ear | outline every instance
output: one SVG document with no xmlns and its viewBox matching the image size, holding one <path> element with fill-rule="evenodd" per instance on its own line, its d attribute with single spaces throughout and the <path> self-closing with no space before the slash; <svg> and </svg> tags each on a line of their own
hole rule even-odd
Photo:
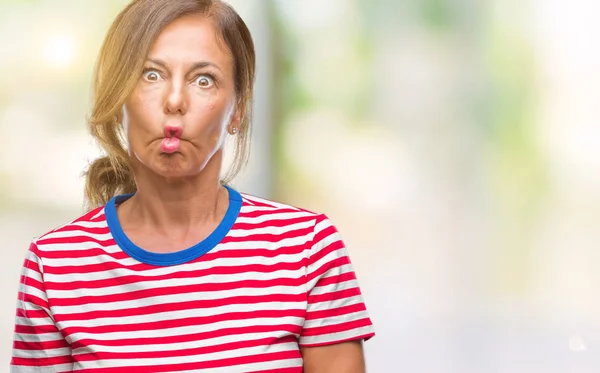
<svg viewBox="0 0 600 373">
<path fill-rule="evenodd" d="M 114 118 L 116 124 L 123 125 L 124 114 L 123 110 L 125 109 L 123 108 L 121 108 L 117 114 L 116 114 Z"/>
<path fill-rule="evenodd" d="M 239 106 L 238 106 L 233 114 L 228 128 L 228 132 L 231 134 L 236 134 L 240 129 L 240 125 L 242 124 L 243 118 L 242 111 Z"/>
</svg>

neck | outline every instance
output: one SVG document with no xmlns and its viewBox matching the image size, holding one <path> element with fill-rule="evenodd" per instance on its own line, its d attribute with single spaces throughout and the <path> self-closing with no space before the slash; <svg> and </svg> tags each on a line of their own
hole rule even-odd
<svg viewBox="0 0 600 373">
<path fill-rule="evenodd" d="M 192 177 L 169 179 L 156 174 L 143 166 L 136 168 L 136 179 L 137 191 L 130 199 L 123 203 L 123 212 L 141 225 L 150 227 L 160 232 L 164 232 L 182 229 L 186 230 L 201 225 L 220 222 L 226 212 L 228 205 L 228 193 L 219 180 L 220 162 L 209 162 L 201 173 Z"/>
</svg>

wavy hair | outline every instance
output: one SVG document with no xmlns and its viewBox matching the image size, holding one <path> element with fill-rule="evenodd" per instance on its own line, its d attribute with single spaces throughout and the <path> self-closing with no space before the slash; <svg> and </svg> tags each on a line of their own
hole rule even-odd
<svg viewBox="0 0 600 373">
<path fill-rule="evenodd" d="M 227 46 L 233 59 L 235 87 L 238 108 L 243 115 L 236 138 L 234 161 L 222 183 L 226 183 L 231 181 L 248 162 L 251 113 L 255 72 L 255 52 L 252 37 L 245 23 L 231 6 L 219 0 L 134 0 L 117 16 L 109 29 L 99 53 L 93 76 L 93 99 L 91 112 L 88 119 L 89 130 L 106 155 L 93 161 L 85 173 L 85 190 L 86 208 L 91 209 L 103 205 L 116 195 L 123 193 L 133 193 L 137 190 L 134 178 L 129 162 L 129 156 L 124 144 L 125 135 L 121 126 L 116 119 L 125 103 L 135 88 L 143 69 L 144 62 L 151 48 L 161 31 L 169 24 L 180 17 L 191 14 L 202 14 L 214 23 L 219 40 Z"/>
</svg>

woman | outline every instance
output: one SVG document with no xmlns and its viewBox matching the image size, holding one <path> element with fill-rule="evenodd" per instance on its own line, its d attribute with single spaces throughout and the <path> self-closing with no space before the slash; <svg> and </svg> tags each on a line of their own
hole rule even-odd
<svg viewBox="0 0 600 373">
<path fill-rule="evenodd" d="M 33 242 L 26 257 L 21 280 L 11 372 L 346 372 L 364 372 L 362 341 L 375 335 L 348 256 L 338 232 L 326 216 L 238 192 L 220 180 L 224 141 L 231 135 L 237 140 L 234 174 L 246 158 L 256 58 L 250 33 L 233 9 L 219 0 L 136 0 L 120 13 L 110 29 L 101 50 L 95 74 L 91 131 L 108 155 L 93 162 L 87 173 L 86 195 L 91 211 L 74 221 L 48 233 Z"/>
</svg>

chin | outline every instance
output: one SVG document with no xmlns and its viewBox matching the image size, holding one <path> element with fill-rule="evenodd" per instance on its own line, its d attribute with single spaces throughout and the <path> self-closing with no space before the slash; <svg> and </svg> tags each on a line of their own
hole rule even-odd
<svg viewBox="0 0 600 373">
<path fill-rule="evenodd" d="M 157 159 L 154 160 L 152 168 L 154 172 L 166 177 L 182 177 L 189 176 L 191 169 L 192 169 L 188 163 L 180 153 L 177 152 L 172 154 L 160 154 Z"/>
<path fill-rule="evenodd" d="M 197 155 L 188 153 L 184 150 L 175 152 L 170 154 L 161 151 L 157 149 L 152 149 L 153 151 L 149 151 L 142 153 L 134 153 L 132 161 L 138 164 L 139 170 L 145 169 L 145 171 L 167 179 L 181 179 L 196 176 L 205 169 L 208 162 L 203 162 Z"/>
<path fill-rule="evenodd" d="M 172 154 L 158 153 L 152 154 L 145 154 L 133 153 L 136 155 L 132 158 L 132 162 L 137 165 L 137 172 L 153 174 L 167 178 L 179 178 L 189 176 L 191 168 L 183 155 L 177 152 Z"/>
</svg>

